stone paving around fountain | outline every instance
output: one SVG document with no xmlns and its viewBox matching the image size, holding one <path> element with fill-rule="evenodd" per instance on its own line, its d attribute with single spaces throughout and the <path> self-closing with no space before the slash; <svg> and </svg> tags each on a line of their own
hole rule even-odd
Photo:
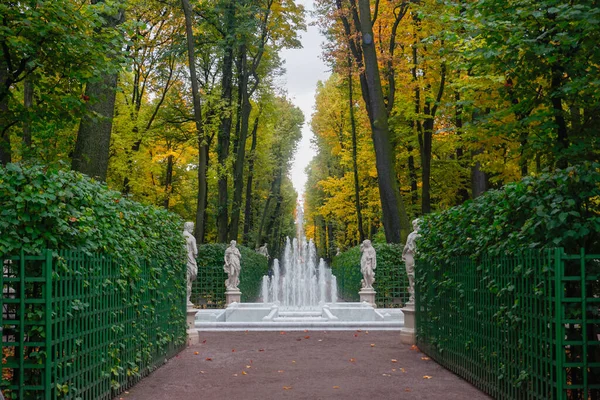
<svg viewBox="0 0 600 400">
<path fill-rule="evenodd" d="M 201 332 L 200 344 L 189 347 L 127 392 L 118 397 L 124 400 L 169 400 L 228 399 L 251 400 L 293 399 L 354 399 L 383 400 L 410 399 L 427 400 L 490 399 L 486 395 L 440 366 L 413 347 L 400 344 L 399 332 L 389 331 L 318 331 L 241 332 Z"/>
</svg>

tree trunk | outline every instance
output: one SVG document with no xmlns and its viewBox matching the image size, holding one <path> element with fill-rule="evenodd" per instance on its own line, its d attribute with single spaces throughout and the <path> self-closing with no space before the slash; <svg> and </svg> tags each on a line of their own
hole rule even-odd
<svg viewBox="0 0 600 400">
<path fill-rule="evenodd" d="M 240 111 L 237 116 L 240 122 L 236 159 L 234 165 L 234 189 L 231 214 L 231 219 L 229 229 L 229 236 L 230 240 L 237 240 L 238 238 L 240 215 L 241 210 L 244 181 L 243 177 L 246 149 L 246 143 L 249 127 L 249 119 L 252 108 L 249 97 L 248 88 L 248 74 L 247 70 L 245 46 L 242 46 L 241 53 L 242 58 L 240 64 L 242 71 L 240 75 L 239 91 L 241 92 L 241 98 Z"/>
<path fill-rule="evenodd" d="M 86 114 L 82 117 L 79 128 L 72 160 L 72 169 L 106 182 L 109 158 L 110 143 L 118 77 L 118 73 L 104 73 L 100 82 L 91 82 L 86 85 L 85 95 L 88 100 Z M 124 13 L 120 12 L 116 18 L 112 16 L 106 16 L 105 28 L 113 29 L 124 21 Z M 92 0 L 93 4 L 105 2 L 103 0 Z"/>
<path fill-rule="evenodd" d="M 358 173 L 357 158 L 357 139 L 356 124 L 354 112 L 353 87 L 353 79 L 351 67 L 352 63 L 350 59 L 348 61 L 348 79 L 349 101 L 349 110 L 351 123 L 352 141 L 352 155 L 354 182 L 355 200 L 355 204 L 359 237 L 359 242 L 362 243 L 365 239 L 363 227 L 362 214 L 360 198 L 360 189 Z"/>
<path fill-rule="evenodd" d="M 280 189 L 282 178 L 282 167 L 280 166 L 278 171 L 271 185 L 271 190 L 266 202 L 258 232 L 256 238 L 255 243 L 255 247 L 258 248 L 262 242 L 262 234 L 265 224 L 271 201 L 275 197 L 280 196 Z"/>
<path fill-rule="evenodd" d="M 34 91 L 34 87 L 31 76 L 24 80 L 24 91 L 23 96 L 25 113 L 26 113 L 23 125 L 23 135 L 22 139 L 23 145 L 22 158 L 24 159 L 32 153 L 32 136 L 31 115 L 30 115 L 33 104 Z"/>
<path fill-rule="evenodd" d="M 168 210 L 169 208 L 170 197 L 172 192 L 173 176 L 173 164 L 174 156 L 170 154 L 167 158 L 167 166 L 165 174 L 165 185 L 164 183 L 165 191 L 165 198 L 163 202 L 163 207 Z"/>
<path fill-rule="evenodd" d="M 257 116 L 254 122 L 254 125 L 252 133 L 252 139 L 251 150 L 248 162 L 248 176 L 247 180 L 245 204 L 244 219 L 244 242 L 248 244 L 250 240 L 249 235 L 250 229 L 252 225 L 252 193 L 253 185 L 254 165 L 256 157 L 257 136 L 259 117 Z"/>
<path fill-rule="evenodd" d="M 228 232 L 228 175 L 226 170 L 229 153 L 232 119 L 232 110 L 233 68 L 234 46 L 235 37 L 234 33 L 235 15 L 235 5 L 233 0 L 229 0 L 226 5 L 225 14 L 226 27 L 225 36 L 225 43 L 221 87 L 222 90 L 221 97 L 224 109 L 221 115 L 221 121 L 217 145 L 217 152 L 219 165 L 218 184 L 217 230 L 217 242 L 222 243 L 227 242 Z"/>
<path fill-rule="evenodd" d="M 559 90 L 562 84 L 563 74 L 563 69 L 555 64 L 552 67 L 551 94 L 551 100 L 555 122 L 557 126 L 556 130 L 557 136 L 557 144 L 555 152 L 557 159 L 556 164 L 558 168 L 566 168 L 568 165 L 568 159 L 564 151 L 569 147 L 567 126 L 562 103 L 562 95 L 559 95 Z"/>
<path fill-rule="evenodd" d="M 198 153 L 198 191 L 195 233 L 196 239 L 199 244 L 204 243 L 205 229 L 205 213 L 207 202 L 207 177 L 206 177 L 208 157 L 208 147 L 206 141 L 202 120 L 201 105 L 195 63 L 195 44 L 192 25 L 192 9 L 189 0 L 181 0 L 185 18 L 188 59 L 192 91 L 194 111 L 194 119 L 197 133 Z"/>
<path fill-rule="evenodd" d="M 360 28 L 362 35 L 362 47 L 364 60 L 365 78 L 368 95 L 367 109 L 371 125 L 373 142 L 376 156 L 376 163 L 385 234 L 388 243 L 402 243 L 402 230 L 408 231 L 408 220 L 406 216 L 406 227 L 401 226 L 400 208 L 404 207 L 398 188 L 389 134 L 388 116 L 384 101 L 375 46 L 371 20 L 370 2 L 366 0 L 359 0 Z"/>
<path fill-rule="evenodd" d="M 455 109 L 455 116 L 456 134 L 460 137 L 463 132 L 463 106 L 460 104 L 461 98 L 459 91 L 455 91 L 455 100 L 456 104 Z M 458 190 L 458 195 L 460 203 L 463 203 L 469 199 L 469 194 L 467 188 L 461 185 Z M 463 167 L 464 157 L 464 149 L 462 145 L 459 145 L 456 149 L 456 155 L 459 166 Z"/>
</svg>

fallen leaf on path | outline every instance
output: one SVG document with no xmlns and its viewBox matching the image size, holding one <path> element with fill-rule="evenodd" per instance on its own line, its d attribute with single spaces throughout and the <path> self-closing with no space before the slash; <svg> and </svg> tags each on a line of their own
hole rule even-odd
<svg viewBox="0 0 600 400">
<path fill-rule="evenodd" d="M 287 333 L 283 331 L 279 333 L 281 334 L 279 335 L 284 335 Z"/>
<path fill-rule="evenodd" d="M 202 343 L 205 344 L 207 342 L 206 338 L 205 341 L 204 339 Z"/>
<path fill-rule="evenodd" d="M 367 332 L 366 330 L 365 334 L 369 334 L 368 330 Z"/>
<path fill-rule="evenodd" d="M 295 360 L 291 360 L 293 361 L 291 362 L 295 364 L 297 362 Z"/>
<path fill-rule="evenodd" d="M 317 341 L 321 342 L 324 340 L 320 339 Z"/>
<path fill-rule="evenodd" d="M 393 368 L 392 371 L 392 372 L 396 372 L 397 369 Z"/>
<path fill-rule="evenodd" d="M 354 334 L 354 337 L 358 337 L 358 335 L 356 334 Z"/>
<path fill-rule="evenodd" d="M 419 349 L 416 345 L 412 345 L 410 348 L 410 350 L 417 351 L 419 351 Z"/>
<path fill-rule="evenodd" d="M 407 371 L 403 368 L 400 369 L 402 373 L 405 373 Z"/>
<path fill-rule="evenodd" d="M 252 367 L 250 365 L 246 365 L 246 368 L 249 369 Z"/>
<path fill-rule="evenodd" d="M 310 339 L 310 336 L 305 336 L 304 339 Z"/>
<path fill-rule="evenodd" d="M 422 379 L 430 379 L 433 377 L 431 376 L 426 375 L 422 377 L 424 378 Z"/>
<path fill-rule="evenodd" d="M 389 376 L 388 377 L 392 375 L 384 373 L 381 375 L 385 376 Z"/>
<path fill-rule="evenodd" d="M 247 375 L 247 372 L 246 371 L 242 371 L 242 375 Z"/>
<path fill-rule="evenodd" d="M 360 330 L 355 331 L 358 332 L 362 332 L 362 330 L 358 329 Z"/>
<path fill-rule="evenodd" d="M 237 374 L 233 374 L 233 376 L 237 377 L 239 375 Z"/>
<path fill-rule="evenodd" d="M 235 352 L 235 349 L 232 349 L 232 352 Z"/>
<path fill-rule="evenodd" d="M 309 331 L 308 330 L 304 330 L 305 333 Z"/>
<path fill-rule="evenodd" d="M 371 347 L 375 347 L 375 343 L 374 345 L 372 342 Z"/>
<path fill-rule="evenodd" d="M 333 389 L 338 389 L 341 387 L 339 386 L 333 386 Z"/>
<path fill-rule="evenodd" d="M 397 360 L 395 359 L 391 359 L 392 364 L 393 363 L 397 363 Z"/>
<path fill-rule="evenodd" d="M 195 351 L 197 352 L 194 352 L 195 355 L 199 355 L 199 352 Z"/>
<path fill-rule="evenodd" d="M 212 358 L 209 357 L 209 358 L 204 359 L 207 361 L 212 361 Z"/>
<path fill-rule="evenodd" d="M 428 357 L 421 357 L 421 360 L 430 360 L 430 358 Z"/>
<path fill-rule="evenodd" d="M 283 386 L 284 391 L 285 390 L 289 390 L 293 388 L 290 386 Z"/>
<path fill-rule="evenodd" d="M 351 362 L 355 362 L 356 361 L 355 358 L 351 358 L 349 361 Z"/>
<path fill-rule="evenodd" d="M 200 371 L 200 374 L 204 374 L 206 372 L 204 371 Z"/>
<path fill-rule="evenodd" d="M 410 392 L 413 390 L 410 388 L 405 388 L 404 392 L 405 391 L 406 392 Z"/>
<path fill-rule="evenodd" d="M 276 372 L 280 373 L 284 373 L 284 370 L 279 370 Z"/>
<path fill-rule="evenodd" d="M 260 352 L 264 352 L 266 350 L 262 349 L 257 350 Z"/>
<path fill-rule="evenodd" d="M 299 338 L 297 339 L 295 340 L 297 341 L 301 341 L 303 339 Z"/>
</svg>

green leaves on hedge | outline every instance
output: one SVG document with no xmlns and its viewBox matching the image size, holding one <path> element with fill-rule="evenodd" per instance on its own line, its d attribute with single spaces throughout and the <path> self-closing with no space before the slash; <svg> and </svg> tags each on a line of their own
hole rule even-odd
<svg viewBox="0 0 600 400">
<path fill-rule="evenodd" d="M 444 261 L 457 256 L 476 257 L 483 254 L 516 254 L 526 248 L 535 249 L 563 247 L 570 253 L 576 253 L 582 247 L 589 251 L 600 251 L 600 165 L 596 163 L 586 163 L 534 177 L 527 177 L 520 181 L 506 185 L 503 189 L 490 191 L 475 200 L 443 212 L 427 216 L 421 224 L 421 237 L 418 243 L 420 256 L 431 262 Z"/>
<path fill-rule="evenodd" d="M 146 206 L 123 197 L 119 192 L 109 190 L 106 186 L 79 173 L 36 165 L 9 164 L 0 169 L 0 255 L 13 254 L 22 248 L 28 253 L 36 253 L 45 248 L 56 250 L 65 249 L 80 250 L 90 254 L 96 252 L 127 257 L 133 260 L 139 257 L 161 260 L 180 256 L 183 261 L 183 221 L 176 215 L 152 206 Z"/>
</svg>

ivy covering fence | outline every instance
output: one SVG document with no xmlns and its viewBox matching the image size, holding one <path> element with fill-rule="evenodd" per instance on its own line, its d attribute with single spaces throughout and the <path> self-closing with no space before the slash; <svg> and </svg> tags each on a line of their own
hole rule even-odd
<svg viewBox="0 0 600 400">
<path fill-rule="evenodd" d="M 561 249 L 540 251 L 525 250 L 510 256 L 483 257 L 478 261 L 468 258 L 454 258 L 442 264 L 418 263 L 417 322 L 417 346 L 437 362 L 497 399 L 592 399 L 600 397 L 600 301 L 598 284 L 600 277 L 600 255 L 566 254 Z"/>
<path fill-rule="evenodd" d="M 81 252 L 63 251 L 57 253 L 47 250 L 39 256 L 22 254 L 3 259 L 4 273 L 0 278 L 0 283 L 4 289 L 1 325 L 3 329 L 2 344 L 4 351 L 1 388 L 7 399 L 109 399 L 131 386 L 171 356 L 183 349 L 186 343 L 185 312 L 185 264 L 179 261 L 161 262 L 154 260 L 138 260 L 135 265 L 127 265 L 124 261 L 109 256 L 87 255 Z"/>
<path fill-rule="evenodd" d="M 376 291 L 376 306 L 382 308 L 391 308 L 402 307 L 409 300 L 408 287 L 408 279 L 402 257 L 403 246 L 399 245 L 379 243 L 373 243 L 377 256 L 377 265 L 375 271 L 375 282 L 373 286 Z M 342 253 L 334 258 L 331 265 L 332 273 L 337 277 L 338 295 L 343 301 L 360 301 L 359 294 L 362 276 L 360 269 L 360 262 L 361 256 L 360 247 L 356 246 Z"/>
<path fill-rule="evenodd" d="M 497 399 L 600 399 L 600 165 L 591 162 L 564 169 L 533 176 L 486 193 L 475 200 L 423 219 L 418 243 L 419 257 L 416 267 L 416 310 L 418 346 L 435 360 Z"/>
<path fill-rule="evenodd" d="M 197 259 L 198 271 L 197 279 L 193 282 L 191 301 L 197 306 L 203 308 L 225 308 L 225 281 L 228 277 L 223 268 L 225 251 L 228 245 L 224 244 L 207 244 L 198 247 L 199 254 Z M 242 293 L 241 302 L 256 302 L 261 295 L 262 277 L 268 273 L 268 261 L 266 257 L 249 248 L 237 244 L 241 254 L 241 265 L 239 289 Z"/>
<path fill-rule="evenodd" d="M 163 209 L 137 203 L 99 182 L 61 166 L 9 164 L 0 168 L 0 261 L 3 267 L 0 282 L 2 289 L 2 377 L 0 388 L 7 399 L 111 399 L 185 346 L 185 287 L 186 275 L 182 219 Z"/>
</svg>

